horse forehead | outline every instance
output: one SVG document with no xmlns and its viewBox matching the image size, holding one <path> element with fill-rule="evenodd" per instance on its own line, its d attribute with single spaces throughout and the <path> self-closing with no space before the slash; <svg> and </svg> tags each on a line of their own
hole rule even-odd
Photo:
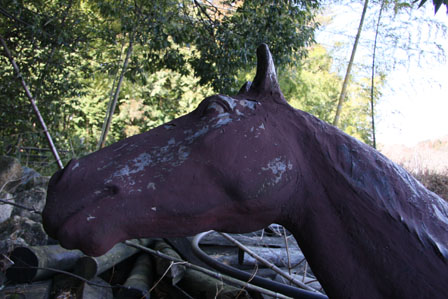
<svg viewBox="0 0 448 299">
<path fill-rule="evenodd" d="M 262 105 L 258 102 L 246 99 L 239 99 L 221 95 L 217 95 L 209 98 L 227 102 L 231 111 L 220 114 L 208 120 L 204 121 L 193 112 L 167 123 L 145 133 L 131 137 L 114 144 L 104 151 L 97 152 L 97 155 L 92 156 L 86 163 L 94 163 L 97 172 L 102 172 L 111 174 L 105 180 L 106 184 L 111 182 L 115 178 L 123 178 L 143 172 L 146 168 L 161 165 L 173 167 L 179 166 L 185 162 L 193 152 L 192 146 L 199 143 L 201 137 L 206 135 L 213 130 L 223 128 L 227 125 L 233 122 L 238 122 L 249 112 L 256 122 L 259 119 L 254 114 L 257 105 Z M 256 126 L 246 125 L 247 129 L 253 131 L 257 138 L 260 133 L 259 131 L 264 130 L 264 124 L 262 123 Z M 220 138 L 227 140 L 229 143 L 235 138 L 235 134 L 222 134 Z M 80 170 L 80 164 L 76 163 L 71 167 L 71 171 Z"/>
</svg>

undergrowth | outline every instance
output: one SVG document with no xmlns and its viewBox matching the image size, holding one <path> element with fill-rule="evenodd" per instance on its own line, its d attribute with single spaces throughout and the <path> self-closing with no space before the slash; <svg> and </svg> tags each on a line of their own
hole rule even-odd
<svg viewBox="0 0 448 299">
<path fill-rule="evenodd" d="M 448 170 L 443 173 L 440 173 L 428 170 L 427 170 L 421 172 L 411 173 L 417 179 L 428 189 L 434 192 L 447 201 L 448 201 Z"/>
</svg>

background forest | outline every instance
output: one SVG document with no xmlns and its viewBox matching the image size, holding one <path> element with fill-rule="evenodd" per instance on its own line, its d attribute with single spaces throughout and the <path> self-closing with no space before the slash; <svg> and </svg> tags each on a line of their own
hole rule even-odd
<svg viewBox="0 0 448 299">
<path fill-rule="evenodd" d="M 324 20 L 321 13 L 330 3 L 323 1 L 232 1 L 168 0 L 154 1 L 144 0 L 98 1 L 82 0 L 20 1 L 0 0 L 0 34 L 3 44 L 2 55 L 6 46 L 20 69 L 20 76 L 25 80 L 60 153 L 64 164 L 73 157 L 81 156 L 120 139 L 145 131 L 193 110 L 205 96 L 217 93 L 235 94 L 243 83 L 254 76 L 256 47 L 264 41 L 269 45 L 274 57 L 281 87 L 287 100 L 295 107 L 307 111 L 332 124 L 344 78 L 336 71 L 332 56 L 323 46 L 315 43 L 314 34 Z M 10 60 L 3 54 L 0 58 L 0 155 L 8 155 L 41 163 L 48 175 L 58 167 L 51 156 L 45 136 Z M 387 77 L 385 73 L 379 72 L 374 80 L 356 69 L 347 77 L 352 80 L 348 86 L 338 125 L 344 131 L 368 144 L 373 144 L 372 106 L 381 94 L 381 89 Z M 372 3 L 390 10 L 417 9 L 418 4 L 411 1 L 384 1 Z M 434 5 L 437 10 L 446 1 L 436 1 Z"/>
</svg>

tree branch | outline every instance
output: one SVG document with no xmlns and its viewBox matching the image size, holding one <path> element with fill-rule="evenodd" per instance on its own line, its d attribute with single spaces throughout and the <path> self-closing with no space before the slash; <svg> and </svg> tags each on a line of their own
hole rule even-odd
<svg viewBox="0 0 448 299">
<path fill-rule="evenodd" d="M 60 169 L 64 168 L 56 148 L 51 137 L 44 120 L 27 85 L 21 73 L 10 52 L 5 41 L 0 34 L 0 41 L 4 48 L 7 56 L 13 66 L 14 69 L 17 74 L 18 79 L 20 79 L 22 85 L 29 100 L 38 119 L 42 127 L 48 142 L 53 155 L 56 160 L 57 164 Z"/>
<path fill-rule="evenodd" d="M 215 278 L 226 282 L 231 284 L 240 286 L 250 290 L 262 293 L 275 298 L 279 298 L 283 299 L 290 298 L 281 294 L 273 292 L 269 290 L 258 287 L 247 282 L 244 282 L 231 277 L 227 276 L 221 274 L 201 267 L 173 257 L 140 245 L 127 240 L 128 241 L 123 241 L 126 245 L 140 249 L 143 251 L 159 257 L 165 259 L 169 260 L 173 262 L 180 263 L 185 266 L 193 269 Z"/>
</svg>

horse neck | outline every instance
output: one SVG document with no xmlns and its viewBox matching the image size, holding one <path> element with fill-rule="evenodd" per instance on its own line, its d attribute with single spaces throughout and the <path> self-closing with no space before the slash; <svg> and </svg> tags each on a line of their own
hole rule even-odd
<svg viewBox="0 0 448 299">
<path fill-rule="evenodd" d="M 300 189 L 292 201 L 294 206 L 288 210 L 296 212 L 286 217 L 285 226 L 293 233 L 317 277 L 331 298 L 361 298 L 402 297 L 405 293 L 410 298 L 422 294 L 426 297 L 439 288 L 436 283 L 447 284 L 448 270 L 446 261 L 448 257 L 446 246 L 448 242 L 448 208 L 446 203 L 424 187 L 401 168 L 368 146 L 357 141 L 334 128 L 307 114 L 299 114 L 302 120 L 297 128 L 300 135 L 297 139 L 301 148 L 301 155 L 299 165 L 308 165 L 302 169 Z M 432 286 L 429 288 L 422 288 L 422 284 Z"/>
</svg>

